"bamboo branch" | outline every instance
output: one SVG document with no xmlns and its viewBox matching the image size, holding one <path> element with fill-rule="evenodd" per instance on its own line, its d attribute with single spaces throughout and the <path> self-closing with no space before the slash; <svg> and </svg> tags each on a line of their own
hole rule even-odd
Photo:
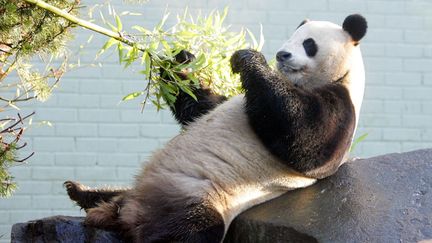
<svg viewBox="0 0 432 243">
<path fill-rule="evenodd" d="M 136 45 L 136 43 L 124 37 L 121 33 L 110 30 L 85 20 L 79 18 L 63 10 L 49 4 L 41 0 L 23 0 L 55 14 L 62 17 L 71 22 L 87 29 L 94 31 L 112 38 L 124 43 L 130 46 Z M 144 51 L 146 49 L 138 47 L 139 50 Z"/>
</svg>

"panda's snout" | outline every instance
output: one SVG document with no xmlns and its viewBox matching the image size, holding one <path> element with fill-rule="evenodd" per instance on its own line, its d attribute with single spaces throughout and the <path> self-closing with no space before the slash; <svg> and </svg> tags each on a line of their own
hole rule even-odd
<svg viewBox="0 0 432 243">
<path fill-rule="evenodd" d="M 276 60 L 279 62 L 284 62 L 290 59 L 291 59 L 292 55 L 292 53 L 284 51 L 280 51 L 278 52 L 277 52 L 276 56 Z"/>
</svg>

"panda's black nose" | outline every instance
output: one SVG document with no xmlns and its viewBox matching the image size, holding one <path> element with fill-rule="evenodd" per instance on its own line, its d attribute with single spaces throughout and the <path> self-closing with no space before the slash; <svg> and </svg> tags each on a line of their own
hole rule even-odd
<svg viewBox="0 0 432 243">
<path fill-rule="evenodd" d="M 283 51 L 279 51 L 276 55 L 276 59 L 278 62 L 282 62 L 286 61 L 292 57 L 292 54 L 289 52 Z"/>
</svg>

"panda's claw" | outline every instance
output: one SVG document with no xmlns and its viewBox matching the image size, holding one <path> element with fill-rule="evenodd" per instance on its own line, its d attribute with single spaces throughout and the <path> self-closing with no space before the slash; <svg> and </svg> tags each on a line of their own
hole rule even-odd
<svg viewBox="0 0 432 243">
<path fill-rule="evenodd" d="M 235 52 L 232 56 L 230 60 L 231 66 L 233 73 L 239 73 L 243 71 L 246 67 L 250 66 L 250 64 L 255 64 L 253 63 L 260 64 L 265 63 L 265 59 L 263 55 L 259 52 L 252 49 L 243 49 Z"/>
</svg>

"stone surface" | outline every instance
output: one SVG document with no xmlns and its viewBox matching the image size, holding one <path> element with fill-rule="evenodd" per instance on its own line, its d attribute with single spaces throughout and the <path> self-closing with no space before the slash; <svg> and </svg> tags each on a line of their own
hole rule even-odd
<svg viewBox="0 0 432 243">
<path fill-rule="evenodd" d="M 290 192 L 276 199 L 248 210 L 238 217 L 231 226 L 230 231 L 227 235 L 226 242 L 329 242 L 416 242 L 427 239 L 432 239 L 432 150 L 420 150 L 414 152 L 386 155 L 368 159 L 355 161 L 342 166 L 335 175 L 321 181 L 310 187 Z"/>
<path fill-rule="evenodd" d="M 112 242 L 121 243 L 123 242 L 119 236 L 115 233 L 84 226 L 82 217 L 55 216 L 38 220 L 30 221 L 26 223 L 20 223 L 13 225 L 11 235 L 11 242 L 16 243 L 25 243 L 29 242 L 36 243 L 50 243 L 54 242 L 69 243 L 91 242 L 92 243 L 107 243 Z"/>
<path fill-rule="evenodd" d="M 279 198 L 255 207 L 243 213 L 233 222 L 225 239 L 225 243 L 284 242 L 417 242 L 423 240 L 432 239 L 432 150 L 421 150 L 402 154 L 391 154 L 363 160 L 359 160 L 343 165 L 335 175 L 321 181 L 310 187 L 289 192 Z M 91 242 L 120 242 L 118 235 L 112 233 L 81 226 L 82 218 L 77 218 L 60 216 L 14 225 L 12 232 L 12 242 Z"/>
</svg>

